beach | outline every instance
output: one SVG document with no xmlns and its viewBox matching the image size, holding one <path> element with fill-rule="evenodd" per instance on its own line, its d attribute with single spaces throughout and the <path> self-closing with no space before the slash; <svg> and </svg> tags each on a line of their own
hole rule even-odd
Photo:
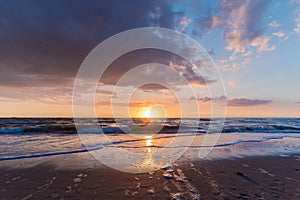
<svg viewBox="0 0 300 200">
<path fill-rule="evenodd" d="M 102 165 L 94 160 L 95 165 L 88 167 L 80 166 L 60 167 L 56 164 L 65 159 L 73 159 L 69 156 L 62 155 L 58 156 L 53 156 L 50 160 L 46 158 L 40 158 L 36 165 L 31 166 L 27 163 L 31 163 L 37 158 L 32 158 L 31 162 L 17 161 L 3 161 L 0 170 L 1 199 L 300 199 L 300 155 L 292 155 L 288 157 L 272 156 L 251 157 L 235 159 L 191 161 L 183 163 L 179 162 L 153 172 L 137 174 L 118 171 Z"/>
<path fill-rule="evenodd" d="M 76 130 L 72 119 L 1 119 L 0 150 L 0 199 L 196 199 L 300 199 L 300 193 L 300 134 L 299 119 L 239 119 L 227 119 L 221 134 L 213 129 L 218 120 L 192 119 L 183 119 L 180 124 L 185 128 L 179 129 L 177 119 L 170 119 L 166 122 L 157 119 L 156 124 L 164 127 L 156 134 L 150 130 L 133 129 L 136 125 L 128 119 L 123 119 L 118 123 L 111 119 L 100 119 L 95 122 L 88 119 L 83 120 L 84 127 Z M 92 128 L 97 126 L 102 127 L 104 134 L 98 133 L 99 128 Z M 194 129 L 192 125 L 199 122 L 199 128 Z M 122 130 L 131 130 L 130 134 L 124 134 Z M 210 124 L 212 128 L 208 132 Z"/>
</svg>

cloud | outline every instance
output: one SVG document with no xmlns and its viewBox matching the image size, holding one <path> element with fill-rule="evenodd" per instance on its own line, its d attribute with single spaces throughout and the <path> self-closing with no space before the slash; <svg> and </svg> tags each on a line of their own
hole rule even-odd
<svg viewBox="0 0 300 200">
<path fill-rule="evenodd" d="M 272 0 L 258 0 L 254 1 L 250 0 L 221 0 L 213 4 L 206 4 L 201 1 L 192 1 L 192 2 L 189 8 L 194 11 L 196 17 L 193 18 L 193 30 L 192 32 L 193 36 L 198 36 L 218 28 L 222 31 L 222 37 L 226 44 L 225 49 L 232 53 L 225 61 L 222 66 L 219 66 L 220 69 L 229 70 L 236 69 L 249 63 L 248 57 L 252 56 L 258 56 L 264 52 L 275 50 L 276 46 L 271 44 L 271 36 L 265 34 L 266 26 L 264 20 L 264 14 L 269 5 Z M 270 26 L 277 26 L 276 21 L 270 23 Z"/>
<path fill-rule="evenodd" d="M 295 30 L 294 28 L 295 33 L 300 33 L 300 16 L 299 14 L 299 18 L 298 16 L 295 20 L 296 21 L 296 25 Z"/>
<path fill-rule="evenodd" d="M 264 11 L 268 4 L 269 0 L 247 1 L 228 1 L 222 0 L 219 5 L 215 5 L 197 1 L 193 1 L 189 7 L 174 11 L 169 1 L 161 1 L 149 0 L 145 2 L 129 0 L 125 1 L 117 0 L 112 2 L 108 0 L 100 1 L 77 1 L 70 4 L 65 1 L 56 1 L 52 2 L 46 1 L 40 2 L 30 1 L 18 2 L 11 1 L 1 5 L 0 10 L 0 61 L 0 74 L 10 74 L 15 77 L 11 79 L 2 79 L 1 85 L 27 86 L 33 84 L 27 75 L 34 75 L 45 78 L 41 81 L 43 85 L 57 81 L 67 80 L 67 84 L 70 84 L 70 79 L 74 78 L 82 61 L 92 48 L 108 37 L 127 29 L 146 26 L 158 26 L 167 28 L 185 30 L 188 25 L 193 23 L 197 33 L 201 34 L 201 31 L 224 27 L 224 38 L 228 44 L 227 49 L 237 51 L 243 51 L 247 45 L 255 46 L 261 51 L 273 49 L 268 46 L 269 38 L 261 36 L 262 32 L 259 23 Z M 192 17 L 187 15 L 188 11 L 197 13 Z M 20 77 L 21 81 L 14 81 Z"/>
<path fill-rule="evenodd" d="M 240 106 L 250 106 L 263 105 L 268 104 L 272 102 L 271 100 L 267 100 L 253 99 L 240 98 L 236 98 L 236 99 L 227 100 L 227 106 L 237 107 Z"/>
<path fill-rule="evenodd" d="M 294 28 L 294 32 L 299 33 L 300 33 L 300 12 L 295 19 L 296 27 Z"/>
<path fill-rule="evenodd" d="M 294 4 L 293 5 L 296 9 L 295 8 L 296 15 L 294 20 L 295 24 L 294 32 L 299 34 L 300 32 L 300 1 L 298 0 L 293 0 L 290 2 Z"/>
<path fill-rule="evenodd" d="M 285 33 L 281 31 L 279 31 L 272 34 L 276 36 L 280 38 L 281 38 L 285 36 Z"/>
<path fill-rule="evenodd" d="M 70 105 L 72 102 L 72 87 L 68 87 L 61 86 L 57 87 L 18 87 L 13 89 L 7 89 L 7 87 L 0 87 L 0 90 L 3 91 L 0 95 L 0 101 L 9 102 L 31 102 L 36 103 L 55 104 L 59 105 L 66 104 Z"/>
<path fill-rule="evenodd" d="M 190 1 L 189 6 L 181 12 L 185 13 L 187 9 L 194 14 L 192 18 L 193 26 L 192 34 L 202 36 L 203 33 L 218 28 L 224 31 L 222 35 L 227 44 L 227 50 L 237 53 L 242 53 L 252 47 L 256 48 L 260 52 L 274 50 L 274 47 L 269 47 L 270 37 L 265 35 L 264 32 L 265 27 L 263 23 L 263 18 L 266 10 L 272 0 L 258 0 L 254 1 L 250 0 L 221 0 L 213 4 L 206 3 L 203 1 Z M 277 21 L 272 21 L 269 26 L 277 26 Z M 261 41 L 264 42 L 260 45 L 257 41 Z"/>
<path fill-rule="evenodd" d="M 271 46 L 269 46 L 270 37 L 268 36 L 259 36 L 261 37 L 257 37 L 251 41 L 251 46 L 252 46 L 256 47 L 259 52 L 268 51 L 272 51 L 276 49 L 275 45 Z"/>
<path fill-rule="evenodd" d="M 273 21 L 270 23 L 269 22 L 269 26 L 273 27 L 274 28 L 278 27 L 281 25 L 275 20 Z"/>
<path fill-rule="evenodd" d="M 213 29 L 218 27 L 222 25 L 224 21 L 223 20 L 222 18 L 216 16 L 212 16 L 211 19 L 211 28 Z"/>
<path fill-rule="evenodd" d="M 150 107 L 156 105 L 165 105 L 164 108 L 167 104 L 168 103 L 161 101 L 132 101 L 134 102 L 130 102 L 129 105 L 131 107 L 135 107 L 139 108 L 144 107 Z M 174 103 L 173 101 L 172 103 Z"/>
<path fill-rule="evenodd" d="M 201 86 L 205 86 L 209 84 L 214 83 L 217 81 L 215 80 L 209 79 L 208 77 L 204 77 L 199 75 L 197 72 L 198 68 L 196 68 L 185 62 L 186 61 L 181 62 L 177 60 L 174 62 L 170 61 L 169 64 L 171 68 L 177 71 L 191 84 Z M 199 67 L 200 68 L 205 66 L 205 63 L 199 63 L 197 67 Z"/>
<path fill-rule="evenodd" d="M 215 55 L 215 54 L 214 50 L 208 50 L 207 53 L 212 56 Z"/>
<path fill-rule="evenodd" d="M 249 51 L 251 50 L 248 51 L 243 54 L 242 55 L 246 57 L 248 57 L 252 55 L 253 55 L 253 51 Z"/>
<path fill-rule="evenodd" d="M 225 102 L 227 98 L 226 96 L 222 95 L 223 96 L 211 97 L 206 97 L 208 96 L 202 97 L 198 97 L 197 100 L 203 102 L 203 103 L 208 102 L 214 101 L 215 102 Z M 194 100 L 196 99 L 195 97 L 191 97 L 190 100 Z"/>
<path fill-rule="evenodd" d="M 228 84 L 230 87 L 236 87 L 237 85 L 236 81 L 229 81 Z"/>
<path fill-rule="evenodd" d="M 270 39 L 266 36 L 262 36 L 263 30 L 260 26 L 260 22 L 263 16 L 265 10 L 270 2 L 269 0 L 256 0 L 258 1 L 247 0 L 239 1 L 241 0 L 234 1 L 223 0 L 221 3 L 221 7 L 223 18 L 227 19 L 225 29 L 223 35 L 224 39 L 227 41 L 228 45 L 225 49 L 236 52 L 245 52 L 246 48 L 250 46 L 254 46 L 260 51 L 268 51 L 269 49 L 268 44 Z M 263 44 L 258 43 L 259 41 L 263 41 Z"/>
<path fill-rule="evenodd" d="M 181 18 L 180 23 L 179 21 L 181 31 L 185 30 L 188 25 L 192 22 L 192 19 L 188 18 L 184 16 L 185 17 Z"/>
<path fill-rule="evenodd" d="M 81 63 L 90 50 L 105 39 L 117 33 L 133 28 L 148 26 L 156 26 L 175 29 L 179 26 L 183 31 L 193 20 L 180 11 L 175 12 L 167 0 L 165 1 L 147 0 L 146 2 L 130 0 L 126 1 L 118 0 L 112 2 L 108 0 L 100 1 L 86 1 L 80 0 L 72 3 L 71 5 L 65 1 L 58 1 L 50 2 L 46 1 L 40 2 L 30 1 L 15 3 L 13 0 L 0 6 L 0 86 L 21 87 L 44 87 L 71 86 Z M 171 64 L 172 68 L 180 71 L 192 84 L 201 85 L 209 84 L 216 82 L 206 77 L 199 77 L 195 72 L 190 65 L 185 64 L 167 53 L 146 51 L 135 56 L 129 56 L 121 59 L 112 64 L 111 69 L 107 70 L 106 75 L 102 80 L 105 84 L 113 85 L 128 70 L 137 65 L 155 61 L 167 65 Z M 162 73 L 157 73 L 157 80 L 168 78 L 173 85 L 180 84 L 177 80 Z M 134 81 L 126 83 L 128 85 L 134 85 Z"/>
<path fill-rule="evenodd" d="M 162 94 L 166 96 L 171 95 L 171 92 L 176 92 L 180 90 L 178 87 L 173 86 L 173 85 L 168 88 L 162 85 L 154 83 L 149 83 L 151 84 L 146 84 L 138 88 L 141 90 L 148 93 Z"/>
<path fill-rule="evenodd" d="M 197 69 L 196 69 L 189 63 L 180 57 L 171 53 L 165 51 L 153 49 L 144 49 L 130 52 L 121 56 L 112 63 L 106 70 L 103 74 L 100 80 L 104 85 L 113 85 L 117 84 L 119 80 L 122 76 L 126 74 L 126 80 L 122 81 L 121 86 L 137 86 L 138 82 L 145 82 L 150 81 L 153 83 L 164 83 L 169 86 L 172 86 L 174 89 L 178 86 L 183 86 L 189 84 L 200 86 L 205 86 L 216 82 L 216 80 L 201 76 L 197 73 Z M 149 64 L 146 66 L 146 70 L 140 70 L 133 72 L 135 73 L 127 74 L 125 73 L 137 66 L 141 65 L 147 63 L 158 63 L 170 67 L 173 71 L 169 69 L 160 67 L 156 64 Z M 158 90 L 163 88 L 156 84 L 148 84 L 146 87 L 140 88 L 146 90 Z M 204 63 L 199 63 L 198 67 L 203 67 Z"/>
<path fill-rule="evenodd" d="M 46 85 L 53 86 L 53 82 L 71 84 L 70 79 L 74 78 L 81 63 L 90 50 L 105 39 L 117 33 L 133 28 L 142 27 L 152 25 L 168 28 L 174 28 L 176 16 L 171 7 L 166 1 L 161 1 L 149 0 L 144 2 L 131 0 L 126 1 L 118 0 L 113 1 L 105 0 L 101 1 L 81 0 L 70 3 L 66 1 L 45 1 L 39 2 L 31 0 L 24 2 L 9 1 L 5 3 L 1 3 L 0 10 L 0 73 L 11 76 L 8 78 L 1 78 L 0 84 L 3 86 L 7 85 L 19 87 L 38 85 Z"/>
<path fill-rule="evenodd" d="M 223 103 L 227 102 L 226 103 L 227 106 L 235 107 L 251 106 L 263 105 L 273 102 L 270 100 L 252 99 L 244 98 L 240 98 L 228 99 L 226 96 L 222 95 L 223 96 L 211 97 L 206 97 L 208 96 L 202 97 L 198 97 L 197 100 L 203 103 L 209 102 L 214 101 L 212 102 Z M 190 100 L 194 100 L 197 98 L 193 97 L 190 97 Z"/>
</svg>

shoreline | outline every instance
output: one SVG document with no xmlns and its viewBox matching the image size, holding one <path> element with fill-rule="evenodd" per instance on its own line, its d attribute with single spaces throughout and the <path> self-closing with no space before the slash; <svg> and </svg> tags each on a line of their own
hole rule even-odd
<svg viewBox="0 0 300 200">
<path fill-rule="evenodd" d="M 179 162 L 166 170 L 162 169 L 153 172 L 138 174 L 133 174 L 121 172 L 104 166 L 100 164 L 81 168 L 58 168 L 55 164 L 55 159 L 48 161 L 44 158 L 37 164 L 33 166 L 26 166 L 15 168 L 6 167 L 2 164 L 0 170 L 0 176 L 3 177 L 0 182 L 1 187 L 1 198 L 6 199 L 116 199 L 170 199 L 174 198 L 181 199 L 262 199 L 300 199 L 300 154 L 296 154 L 289 157 L 271 156 L 259 156 L 233 159 L 188 161 L 184 163 Z M 59 155 L 56 159 L 68 159 L 66 155 Z"/>
</svg>

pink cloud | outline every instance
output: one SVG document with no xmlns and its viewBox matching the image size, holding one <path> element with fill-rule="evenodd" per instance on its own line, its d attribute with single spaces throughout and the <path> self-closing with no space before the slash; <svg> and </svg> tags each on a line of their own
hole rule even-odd
<svg viewBox="0 0 300 200">
<path fill-rule="evenodd" d="M 183 17 L 180 21 L 179 23 L 181 28 L 181 31 L 185 30 L 185 29 L 192 21 L 192 19 L 185 17 Z"/>
<path fill-rule="evenodd" d="M 223 20 L 223 19 L 219 17 L 215 16 L 212 16 L 211 19 L 212 20 L 211 23 L 211 28 L 213 29 L 219 27 L 221 24 L 222 26 Z"/>
<path fill-rule="evenodd" d="M 248 47 L 256 47 L 260 51 L 269 51 L 275 47 L 269 47 L 270 38 L 266 36 L 261 36 L 262 30 L 259 26 L 260 21 L 264 13 L 264 11 L 269 2 L 270 1 L 233 1 L 223 0 L 222 3 L 223 14 L 226 19 L 226 24 L 224 32 L 224 38 L 227 43 L 226 49 L 232 51 L 239 53 L 245 52 Z M 258 42 L 262 42 L 261 44 Z"/>
</svg>

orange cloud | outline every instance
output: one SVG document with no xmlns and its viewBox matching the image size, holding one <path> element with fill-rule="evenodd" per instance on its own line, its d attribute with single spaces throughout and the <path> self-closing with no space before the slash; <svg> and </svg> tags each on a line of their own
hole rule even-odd
<svg viewBox="0 0 300 200">
<path fill-rule="evenodd" d="M 236 87 L 237 85 L 236 81 L 229 81 L 228 84 L 230 87 Z"/>
</svg>

